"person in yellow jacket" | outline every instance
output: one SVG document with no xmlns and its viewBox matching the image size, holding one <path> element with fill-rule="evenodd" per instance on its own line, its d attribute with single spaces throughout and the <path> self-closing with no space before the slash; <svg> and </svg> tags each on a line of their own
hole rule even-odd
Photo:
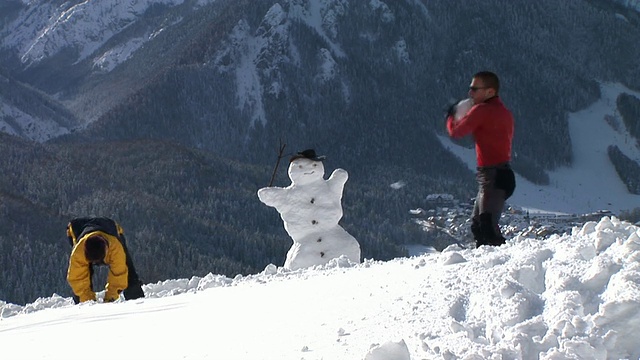
<svg viewBox="0 0 640 360">
<path fill-rule="evenodd" d="M 78 218 L 71 220 L 67 228 L 67 235 L 73 248 L 71 253 L 67 275 L 67 280 L 74 293 L 74 301 L 78 303 L 97 299 L 93 288 L 92 279 L 95 266 L 107 265 L 109 269 L 103 302 L 111 302 L 119 299 L 120 293 L 124 291 L 125 299 L 131 299 L 144 297 L 144 293 L 127 249 L 123 229 L 114 221 L 107 218 Z"/>
</svg>

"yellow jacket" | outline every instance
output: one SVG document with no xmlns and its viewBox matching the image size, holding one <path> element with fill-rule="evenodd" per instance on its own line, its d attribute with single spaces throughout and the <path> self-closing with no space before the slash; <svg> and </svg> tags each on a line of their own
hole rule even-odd
<svg viewBox="0 0 640 360">
<path fill-rule="evenodd" d="M 127 288 L 128 284 L 128 268 L 126 264 L 126 257 L 124 249 L 120 242 L 116 237 L 101 231 L 94 231 L 86 234 L 74 241 L 73 249 L 70 258 L 67 276 L 67 280 L 73 291 L 79 298 L 80 302 L 92 300 L 96 300 L 95 292 L 91 289 L 90 274 L 90 264 L 85 257 L 84 253 L 85 242 L 90 236 L 99 235 L 105 239 L 108 244 L 104 260 L 104 264 L 109 266 L 109 272 L 105 288 L 106 292 L 104 299 L 106 301 L 113 301 L 118 299 L 120 292 Z"/>
</svg>

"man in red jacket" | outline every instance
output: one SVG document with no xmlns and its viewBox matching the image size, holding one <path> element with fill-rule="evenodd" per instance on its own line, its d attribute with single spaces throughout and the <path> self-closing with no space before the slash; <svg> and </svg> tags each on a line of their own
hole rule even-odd
<svg viewBox="0 0 640 360">
<path fill-rule="evenodd" d="M 448 111 L 447 124 L 447 129 L 451 138 L 460 138 L 470 134 L 474 136 L 477 162 L 477 172 L 476 177 L 479 187 L 473 210 L 471 230 L 476 241 L 476 247 L 483 245 L 499 246 L 505 243 L 505 239 L 502 235 L 498 223 L 504 207 L 505 201 L 512 195 L 515 188 L 515 176 L 510 166 L 512 142 L 514 130 L 514 118 L 498 96 L 500 84 L 496 74 L 487 71 L 483 71 L 475 74 L 470 85 L 468 94 L 474 105 L 464 114 L 456 114 L 456 105 L 452 106 Z"/>
</svg>

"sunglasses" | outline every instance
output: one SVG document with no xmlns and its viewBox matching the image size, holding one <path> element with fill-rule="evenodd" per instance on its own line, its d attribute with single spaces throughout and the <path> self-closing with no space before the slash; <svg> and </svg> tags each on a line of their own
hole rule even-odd
<svg viewBox="0 0 640 360">
<path fill-rule="evenodd" d="M 477 90 L 489 88 L 487 87 L 480 87 L 470 86 L 469 89 L 471 92 L 476 92 Z"/>
</svg>

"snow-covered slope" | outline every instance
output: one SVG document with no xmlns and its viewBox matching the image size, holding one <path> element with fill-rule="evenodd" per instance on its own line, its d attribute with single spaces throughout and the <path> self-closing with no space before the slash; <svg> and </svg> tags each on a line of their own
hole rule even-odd
<svg viewBox="0 0 640 360">
<path fill-rule="evenodd" d="M 77 51 L 76 61 L 82 61 L 93 53 L 112 37 L 136 21 L 152 6 L 162 5 L 173 6 L 181 4 L 184 0 L 132 0 L 96 1 L 66 2 L 59 6 L 55 6 L 52 2 L 40 0 L 29 2 L 28 6 L 13 23 L 8 26 L 12 33 L 3 39 L 2 46 L 16 48 L 21 61 L 26 64 L 33 64 L 55 55 L 64 49 L 71 47 Z M 104 57 L 104 54 L 97 58 Z"/>
<path fill-rule="evenodd" d="M 145 285 L 146 298 L 106 304 L 91 302 L 73 306 L 71 299 L 58 296 L 44 297 L 24 307 L 0 302 L 0 337 L 2 358 L 11 359 L 111 359 L 115 357 L 143 359 L 311 360 L 526 359 L 639 359 L 640 351 L 637 335 L 640 327 L 640 228 L 614 219 L 605 218 L 575 228 L 571 234 L 540 240 L 518 236 L 499 248 L 487 247 L 471 250 L 463 250 L 453 246 L 442 252 L 382 262 L 369 260 L 358 266 L 340 258 L 322 267 L 290 271 L 269 264 L 262 273 L 233 279 L 213 274 L 200 278 L 171 280 Z"/>
<path fill-rule="evenodd" d="M 69 129 L 59 124 L 52 120 L 40 117 L 36 118 L 11 105 L 2 102 L 0 97 L 0 131 L 6 133 L 36 141 L 41 142 L 69 133 Z"/>
</svg>

